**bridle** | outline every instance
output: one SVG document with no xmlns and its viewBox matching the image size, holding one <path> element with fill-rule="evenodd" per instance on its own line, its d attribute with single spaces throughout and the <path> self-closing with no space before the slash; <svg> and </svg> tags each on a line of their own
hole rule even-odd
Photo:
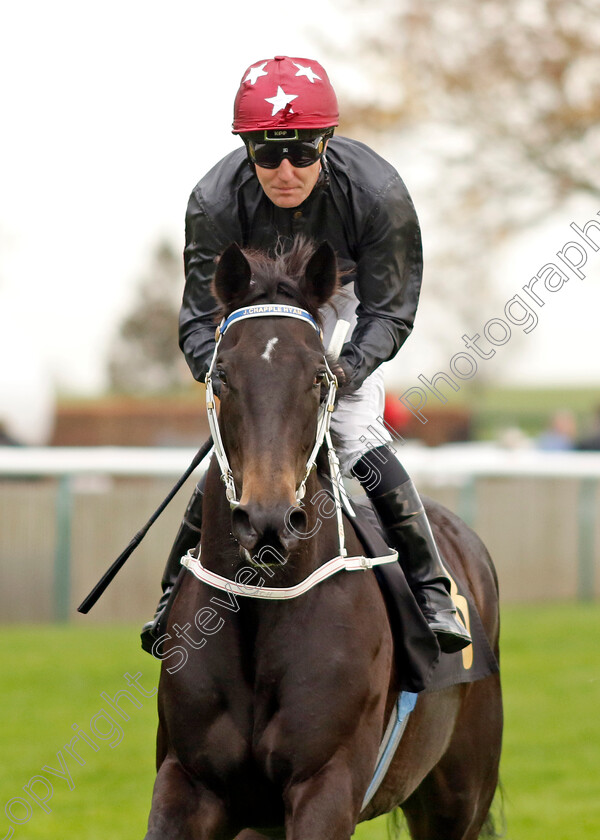
<svg viewBox="0 0 600 840">
<path fill-rule="evenodd" d="M 232 509 L 241 504 L 237 496 L 233 474 L 224 448 L 215 405 L 212 377 L 216 362 L 220 343 L 227 330 L 234 324 L 243 320 L 262 317 L 285 317 L 303 321 L 311 326 L 323 341 L 322 330 L 311 314 L 304 309 L 291 305 L 270 303 L 248 306 L 234 311 L 231 315 L 223 319 L 217 328 L 215 348 L 209 368 L 205 378 L 206 388 L 206 404 L 209 424 L 214 444 L 214 452 L 221 470 L 221 476 L 226 488 L 226 496 Z M 341 478 L 339 474 L 339 463 L 332 444 L 330 434 L 330 425 L 338 384 L 337 379 L 330 366 L 324 352 L 325 382 L 328 389 L 326 398 L 320 405 L 314 446 L 308 458 L 304 475 L 296 491 L 296 500 L 299 505 L 305 495 L 307 480 L 315 465 L 318 453 L 325 441 L 329 452 L 334 454 L 335 460 L 333 478 L 337 484 Z"/>
<path fill-rule="evenodd" d="M 323 444 L 327 446 L 332 492 L 334 498 L 339 550 L 338 556 L 325 563 L 301 582 L 291 587 L 266 587 L 263 580 L 259 585 L 243 584 L 213 572 L 202 565 L 199 548 L 191 550 L 180 562 L 200 580 L 213 587 L 233 594 L 251 598 L 283 600 L 299 597 L 316 585 L 342 570 L 350 571 L 370 569 L 377 565 L 397 562 L 398 552 L 391 549 L 389 554 L 371 558 L 360 556 L 349 557 L 345 545 L 343 508 L 351 518 L 356 515 L 344 490 L 339 461 L 331 439 L 330 426 L 338 383 L 324 353 L 325 381 L 328 387 L 326 399 L 321 403 L 318 416 L 315 443 L 307 461 L 305 472 L 296 492 L 296 504 L 300 505 L 305 495 L 307 479 L 315 466 L 318 453 Z M 214 453 L 219 465 L 229 504 L 233 510 L 240 504 L 236 491 L 233 474 L 224 448 L 216 411 L 212 379 L 221 340 L 226 331 L 236 322 L 256 317 L 288 317 L 306 322 L 323 338 L 322 331 L 313 317 L 305 310 L 299 307 L 283 304 L 257 304 L 236 310 L 221 322 L 217 329 L 215 350 L 206 377 L 206 401 L 208 420 L 214 445 Z"/>
</svg>

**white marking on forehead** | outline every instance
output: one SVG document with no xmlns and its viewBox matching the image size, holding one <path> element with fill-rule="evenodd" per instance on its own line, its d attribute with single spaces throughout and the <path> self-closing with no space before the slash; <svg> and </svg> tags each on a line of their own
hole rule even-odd
<svg viewBox="0 0 600 840">
<path fill-rule="evenodd" d="M 278 341 L 278 337 L 274 337 L 269 339 L 267 343 L 264 351 L 260 357 L 270 363 L 271 358 L 274 348 Z"/>
</svg>

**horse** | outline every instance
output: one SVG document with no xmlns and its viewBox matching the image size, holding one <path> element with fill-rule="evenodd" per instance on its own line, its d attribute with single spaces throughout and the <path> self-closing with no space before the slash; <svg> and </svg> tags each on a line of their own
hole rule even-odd
<svg viewBox="0 0 600 840">
<path fill-rule="evenodd" d="M 402 808 L 412 840 L 473 840 L 491 828 L 490 807 L 497 787 L 502 727 L 502 699 L 498 672 L 474 682 L 420 694 L 385 779 L 366 808 L 361 805 L 373 772 L 382 735 L 398 694 L 392 634 L 382 595 L 373 571 L 339 571 L 298 597 L 275 600 L 239 596 L 239 588 L 275 582 L 288 589 L 297 586 L 339 552 L 336 518 L 321 516 L 316 501 L 322 484 L 316 470 L 306 470 L 315 444 L 323 393 L 332 377 L 318 329 L 319 313 L 340 287 L 335 255 L 330 245 L 296 241 L 290 251 L 270 255 L 229 246 L 218 262 L 212 288 L 224 318 L 255 309 L 264 317 L 240 318 L 221 335 L 208 378 L 220 384 L 219 434 L 227 465 L 214 456 L 206 474 L 200 552 L 202 564 L 209 573 L 236 582 L 238 594 L 213 588 L 182 568 L 157 656 L 162 659 L 158 698 L 157 769 L 146 840 L 227 840 L 263 837 L 291 840 L 349 840 L 359 822 Z M 499 621 L 497 582 L 490 557 L 479 538 L 457 517 L 437 503 L 427 501 L 427 512 L 447 568 L 471 594 L 492 649 L 498 657 Z M 347 551 L 360 556 L 363 547 L 346 520 L 345 533 Z M 302 314 L 291 318 L 277 314 L 291 309 Z M 304 484 L 302 503 L 297 489 Z"/>
</svg>

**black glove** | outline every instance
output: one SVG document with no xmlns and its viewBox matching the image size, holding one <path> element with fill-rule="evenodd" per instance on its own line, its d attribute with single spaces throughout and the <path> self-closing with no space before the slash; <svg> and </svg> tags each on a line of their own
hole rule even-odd
<svg viewBox="0 0 600 840">
<path fill-rule="evenodd" d="M 350 367 L 341 356 L 337 361 L 330 364 L 331 370 L 336 377 L 338 382 L 337 399 L 352 393 L 357 390 L 357 386 L 354 385 L 352 379 L 352 372 Z"/>
</svg>

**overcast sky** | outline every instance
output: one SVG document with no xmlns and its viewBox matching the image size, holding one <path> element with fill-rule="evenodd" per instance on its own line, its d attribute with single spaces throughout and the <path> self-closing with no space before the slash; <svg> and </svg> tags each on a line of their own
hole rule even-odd
<svg viewBox="0 0 600 840">
<path fill-rule="evenodd" d="M 261 3 L 260 24 L 246 19 L 252 8 L 245 3 L 210 3 L 175 0 L 165 3 L 112 0 L 98 4 L 62 0 L 4 4 L 0 19 L 0 59 L 2 135 L 0 194 L 0 302 L 4 329 L 16 326 L 14 352 L 28 354 L 33 346 L 63 388 L 92 390 L 101 384 L 99 359 L 114 321 L 133 298 L 132 283 L 142 271 L 149 251 L 164 234 L 182 246 L 184 213 L 190 191 L 206 169 L 240 141 L 230 134 L 233 98 L 244 68 L 255 60 L 280 51 L 303 56 L 309 47 L 298 26 L 283 22 L 279 4 L 271 0 Z"/>
<path fill-rule="evenodd" d="M 232 103 L 242 72 L 250 63 L 280 53 L 321 59 L 338 90 L 364 84 L 359 74 L 343 77 L 302 24 L 325 22 L 327 32 L 343 39 L 354 23 L 336 7 L 336 0 L 309 7 L 264 0 L 257 6 L 240 2 L 210 3 L 173 0 L 168 3 L 109 0 L 97 5 L 68 0 L 4 3 L 0 18 L 0 113 L 2 120 L 0 167 L 0 366 L 33 382 L 48 381 L 70 392 L 94 392 L 103 386 L 103 355 L 117 320 L 133 301 L 134 287 L 158 238 L 167 235 L 178 249 L 183 245 L 183 220 L 189 192 L 205 170 L 240 141 L 230 134 Z M 526 363 L 503 374 L 520 380 L 551 379 L 598 381 L 598 361 L 582 354 L 591 328 L 596 342 L 600 255 L 589 260 L 590 278 L 561 291 L 559 303 L 546 306 L 535 332 L 526 337 Z M 517 252 L 494 257 L 508 298 L 569 239 L 569 222 L 587 220 L 597 209 L 588 202 L 561 213 L 547 232 L 524 235 Z M 439 360 L 427 358 L 427 310 L 419 312 L 419 335 L 410 339 L 403 362 L 403 374 L 434 373 Z M 411 160 L 404 160 L 402 173 L 412 191 L 418 191 L 418 173 L 410 173 Z M 497 313 L 482 313 L 482 322 Z"/>
</svg>

